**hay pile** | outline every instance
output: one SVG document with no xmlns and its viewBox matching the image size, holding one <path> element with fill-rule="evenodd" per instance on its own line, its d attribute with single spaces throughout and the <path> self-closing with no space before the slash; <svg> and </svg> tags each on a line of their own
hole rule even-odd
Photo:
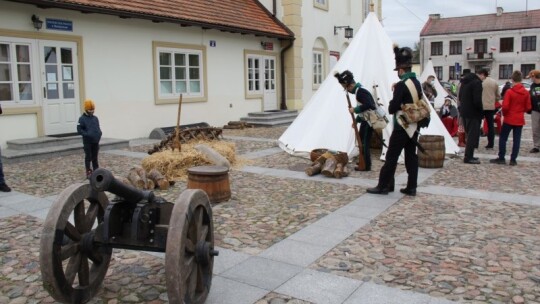
<svg viewBox="0 0 540 304">
<path fill-rule="evenodd" d="M 187 181 L 187 170 L 192 167 L 206 165 L 213 165 L 211 161 L 203 154 L 193 148 L 200 143 L 208 146 L 216 151 L 227 159 L 233 166 L 237 163 L 236 152 L 236 148 L 234 143 L 219 140 L 219 141 L 194 140 L 181 145 L 181 152 L 168 150 L 157 152 L 143 159 L 142 166 L 146 171 L 157 170 L 169 180 L 178 180 Z"/>
</svg>

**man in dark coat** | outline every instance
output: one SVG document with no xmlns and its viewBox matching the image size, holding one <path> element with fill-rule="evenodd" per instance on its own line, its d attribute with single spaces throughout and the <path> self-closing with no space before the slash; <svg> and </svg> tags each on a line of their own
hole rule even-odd
<svg viewBox="0 0 540 304">
<path fill-rule="evenodd" d="M 466 137 L 466 143 L 464 157 L 464 163 L 471 164 L 480 164 L 480 161 L 474 157 L 474 149 L 478 148 L 480 132 L 480 126 L 483 116 L 482 93 L 482 81 L 479 76 L 473 73 L 469 73 L 461 78 L 461 86 L 459 92 L 460 107 L 459 108 L 461 118 L 462 116 Z"/>
<path fill-rule="evenodd" d="M 394 176 L 401 151 L 404 150 L 405 158 L 405 165 L 408 176 L 406 188 L 400 189 L 400 192 L 412 196 L 416 195 L 418 172 L 418 157 L 416 151 L 416 145 L 418 138 L 418 132 L 414 132 L 410 137 L 406 129 L 399 125 L 396 118 L 399 114 L 403 105 L 409 103 L 413 103 L 412 93 L 407 86 L 407 81 L 412 81 L 419 99 L 422 97 L 422 90 L 420 82 L 417 80 L 416 75 L 411 69 L 412 50 L 407 47 L 401 48 L 395 47 L 394 49 L 396 64 L 395 72 L 396 70 L 401 80 L 393 86 L 393 98 L 389 103 L 388 112 L 393 115 L 394 119 L 393 128 L 385 158 L 385 162 L 380 171 L 378 183 L 376 187 L 367 189 L 367 192 L 373 194 L 387 194 L 394 191 Z M 409 125 L 407 129 L 412 128 L 417 130 L 418 126 L 414 123 Z"/>
</svg>

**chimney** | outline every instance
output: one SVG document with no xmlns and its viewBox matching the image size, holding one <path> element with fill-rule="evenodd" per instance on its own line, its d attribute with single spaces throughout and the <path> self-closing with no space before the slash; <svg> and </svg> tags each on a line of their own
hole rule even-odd
<svg viewBox="0 0 540 304">
<path fill-rule="evenodd" d="M 501 7 L 497 7 L 497 12 L 496 14 L 497 16 L 501 16 L 503 13 L 503 8 Z"/>
<path fill-rule="evenodd" d="M 439 20 L 441 16 L 440 14 L 429 14 L 429 18 L 432 20 Z"/>
</svg>

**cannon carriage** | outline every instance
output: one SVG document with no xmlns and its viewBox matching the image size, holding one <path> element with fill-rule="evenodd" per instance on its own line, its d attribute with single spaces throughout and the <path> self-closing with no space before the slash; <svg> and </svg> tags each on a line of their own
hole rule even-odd
<svg viewBox="0 0 540 304">
<path fill-rule="evenodd" d="M 65 189 L 52 205 L 44 223 L 40 246 L 40 265 L 44 287 L 55 300 L 64 303 L 85 303 L 92 299 L 98 292 L 106 275 L 114 248 L 144 251 L 165 252 L 165 272 L 169 303 L 203 303 L 207 298 L 211 285 L 214 256 L 219 255 L 214 246 L 212 209 L 207 195 L 203 190 L 189 189 L 184 191 L 173 203 L 169 202 L 150 191 L 143 191 L 117 181 L 109 170 L 99 169 L 92 174 L 89 183 L 74 184 Z M 116 195 L 115 199 L 109 201 L 106 191 Z"/>
</svg>

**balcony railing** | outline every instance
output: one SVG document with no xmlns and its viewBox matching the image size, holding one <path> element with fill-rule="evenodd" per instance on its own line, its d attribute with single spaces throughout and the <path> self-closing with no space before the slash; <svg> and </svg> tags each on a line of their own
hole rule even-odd
<svg viewBox="0 0 540 304">
<path fill-rule="evenodd" d="M 492 61 L 493 59 L 493 54 L 492 52 L 488 53 L 478 52 L 480 53 L 468 53 L 467 56 L 467 60 L 472 61 Z"/>
</svg>

